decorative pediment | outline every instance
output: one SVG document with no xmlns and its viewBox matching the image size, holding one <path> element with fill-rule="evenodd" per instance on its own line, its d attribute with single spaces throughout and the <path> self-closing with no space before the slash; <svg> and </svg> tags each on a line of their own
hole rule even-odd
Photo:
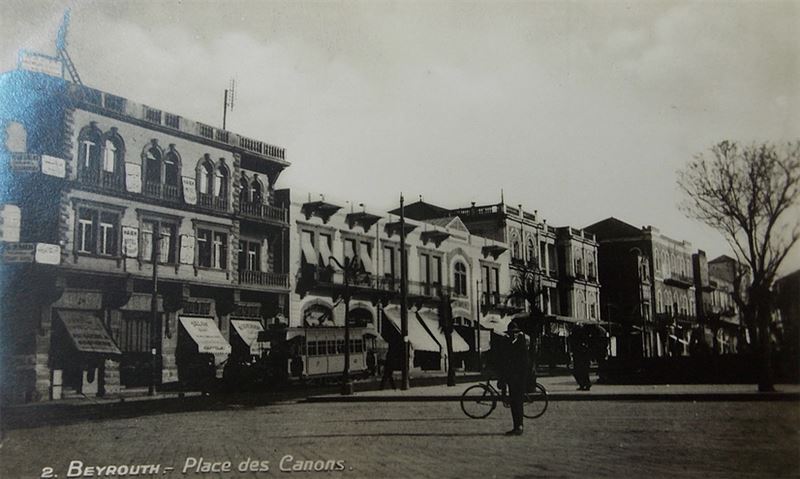
<svg viewBox="0 0 800 479">
<path fill-rule="evenodd" d="M 305 216 L 307 220 L 314 216 L 321 218 L 325 224 L 327 223 L 330 217 L 338 211 L 342 207 L 322 201 L 315 201 L 313 202 L 308 202 L 303 204 L 301 208 L 301 213 Z"/>
<path fill-rule="evenodd" d="M 357 225 L 362 227 L 366 233 L 382 217 L 364 212 L 354 212 L 356 213 L 351 213 L 346 216 L 346 220 L 350 229 Z"/>
<path fill-rule="evenodd" d="M 424 246 L 430 241 L 434 242 L 438 248 L 445 239 L 451 236 L 449 233 L 442 231 L 434 230 L 429 231 L 423 231 L 420 235 Z"/>
<path fill-rule="evenodd" d="M 504 247 L 497 245 L 487 245 L 482 247 L 482 253 L 484 258 L 490 255 L 496 260 L 500 254 L 504 253 L 508 249 Z"/>
<path fill-rule="evenodd" d="M 390 236 L 400 233 L 402 226 L 406 234 L 408 234 L 418 226 L 410 223 L 397 221 L 398 222 L 394 222 L 386 223 L 385 228 L 386 233 Z"/>
</svg>

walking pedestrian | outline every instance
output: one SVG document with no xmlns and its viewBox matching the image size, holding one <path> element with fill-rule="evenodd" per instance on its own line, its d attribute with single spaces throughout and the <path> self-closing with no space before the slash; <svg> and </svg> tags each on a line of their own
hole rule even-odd
<svg viewBox="0 0 800 479">
<path fill-rule="evenodd" d="M 529 374 L 528 362 L 529 354 L 529 340 L 522 332 L 516 322 L 511 321 L 507 328 L 507 337 L 503 353 L 503 359 L 501 363 L 502 378 L 508 389 L 513 423 L 513 429 L 505 433 L 509 435 L 521 435 L 523 431 L 523 412 L 524 396 Z"/>
</svg>

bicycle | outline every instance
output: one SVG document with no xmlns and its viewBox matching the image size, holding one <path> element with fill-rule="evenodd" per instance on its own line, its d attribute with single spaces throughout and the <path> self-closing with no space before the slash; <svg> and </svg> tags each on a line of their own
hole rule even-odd
<svg viewBox="0 0 800 479">
<path fill-rule="evenodd" d="M 462 395 L 460 402 L 462 411 L 469 417 L 475 419 L 482 419 L 487 417 L 496 409 L 498 398 L 502 403 L 504 407 L 510 407 L 510 399 L 503 389 L 499 390 L 491 384 L 491 378 L 488 378 L 485 383 L 476 384 L 466 389 Z M 524 393 L 523 416 L 530 419 L 541 417 L 547 409 L 548 405 L 547 389 L 537 382 L 533 391 Z"/>
</svg>

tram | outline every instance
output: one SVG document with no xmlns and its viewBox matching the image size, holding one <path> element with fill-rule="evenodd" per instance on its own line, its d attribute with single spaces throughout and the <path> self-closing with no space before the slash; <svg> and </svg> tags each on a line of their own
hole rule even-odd
<svg viewBox="0 0 800 479">
<path fill-rule="evenodd" d="M 319 327 L 317 328 L 289 328 L 278 330 L 267 330 L 260 334 L 259 341 L 269 345 L 269 351 L 261 354 L 266 354 L 269 361 L 273 365 L 285 370 L 287 377 L 294 379 L 321 379 L 341 376 L 344 369 L 345 353 L 344 327 Z M 380 340 L 373 328 L 359 327 L 350 327 L 349 356 L 350 364 L 349 371 L 352 376 L 368 376 L 367 353 L 371 348 L 375 352 Z"/>
</svg>

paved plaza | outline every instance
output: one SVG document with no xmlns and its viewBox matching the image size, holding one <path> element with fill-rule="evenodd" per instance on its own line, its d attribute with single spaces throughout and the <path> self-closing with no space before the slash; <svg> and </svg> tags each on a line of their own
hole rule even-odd
<svg viewBox="0 0 800 479">
<path fill-rule="evenodd" d="M 232 403 L 205 410 L 141 415 L 8 430 L 0 450 L 0 478 L 33 477 L 95 477 L 134 471 L 133 465 L 158 467 L 158 477 L 353 477 L 467 478 L 476 477 L 528 478 L 539 477 L 798 477 L 800 473 L 800 408 L 797 401 L 562 401 L 553 401 L 544 417 L 527 422 L 524 436 L 508 437 L 503 434 L 511 425 L 510 413 L 501 407 L 484 421 L 465 418 L 457 402 L 436 401 L 424 402 L 309 403 L 293 402 L 251 407 Z M 283 471 L 294 468 L 335 469 L 315 472 Z M 259 472 L 238 472 L 238 467 L 263 469 Z M 197 472 L 223 470 L 229 460 L 231 472 Z M 183 472 L 188 461 L 194 464 Z"/>
</svg>

